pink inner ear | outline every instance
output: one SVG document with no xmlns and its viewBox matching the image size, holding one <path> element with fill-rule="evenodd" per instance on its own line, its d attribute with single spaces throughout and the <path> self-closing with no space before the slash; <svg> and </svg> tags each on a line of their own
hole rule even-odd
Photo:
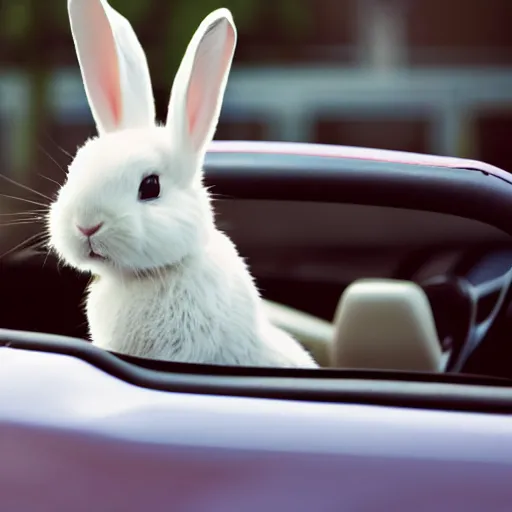
<svg viewBox="0 0 512 512">
<path fill-rule="evenodd" d="M 218 48 L 207 46 L 212 42 L 207 40 L 211 37 L 208 33 L 200 44 L 193 67 L 191 79 L 187 93 L 186 115 L 187 115 L 189 134 L 195 139 L 194 134 L 198 135 L 200 140 L 205 136 L 218 99 L 218 94 L 225 71 L 229 63 L 235 36 L 234 32 L 229 24 L 225 22 L 225 33 L 220 56 L 212 55 Z M 201 122 L 206 124 L 201 127 Z"/>
<path fill-rule="evenodd" d="M 122 110 L 119 65 L 116 44 L 112 28 L 106 12 L 100 0 L 88 0 L 77 5 L 82 8 L 74 11 L 76 35 L 79 41 L 80 56 L 84 81 L 91 95 L 91 104 L 101 122 L 103 129 L 108 131 L 116 129 L 120 125 L 122 118 Z M 91 35 L 90 26 L 96 27 Z"/>
<path fill-rule="evenodd" d="M 121 110 L 122 112 L 119 85 L 119 77 L 117 76 L 113 78 L 110 76 L 105 76 L 105 80 L 103 86 L 105 93 L 106 99 L 110 107 L 113 119 L 114 125 L 118 127 L 121 123 Z M 112 74 L 118 75 L 119 73 L 113 70 Z M 115 66 L 116 71 L 118 66 Z"/>
<path fill-rule="evenodd" d="M 189 89 L 187 97 L 187 114 L 189 134 L 192 134 L 196 128 L 197 122 L 199 116 L 199 112 L 201 97 L 201 90 L 196 80 L 192 80 Z"/>
<path fill-rule="evenodd" d="M 107 18 L 106 13 L 102 10 L 100 17 L 99 15 L 101 28 L 98 32 L 100 36 L 97 39 L 97 48 L 93 55 L 96 55 L 98 59 L 100 88 L 103 92 L 108 107 L 112 116 L 112 120 L 115 126 L 119 126 L 121 122 L 121 117 L 122 113 L 120 83 L 119 65 L 115 41 L 110 24 Z"/>
</svg>

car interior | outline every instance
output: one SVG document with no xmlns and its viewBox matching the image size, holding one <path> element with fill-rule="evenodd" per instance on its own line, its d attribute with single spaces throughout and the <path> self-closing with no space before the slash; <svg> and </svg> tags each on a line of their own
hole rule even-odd
<svg viewBox="0 0 512 512">
<path fill-rule="evenodd" d="M 450 303 L 450 279 L 463 278 L 475 285 L 482 285 L 505 275 L 512 266 L 512 245 L 509 235 L 498 229 L 480 222 L 445 214 L 377 206 L 327 203 L 225 200 L 216 204 L 220 224 L 235 240 L 242 254 L 247 258 L 256 277 L 271 316 L 277 324 L 290 331 L 306 345 L 323 365 L 352 368 L 384 368 L 429 371 L 444 371 L 452 346 L 463 342 L 464 328 L 469 321 L 469 304 Z M 489 309 L 498 298 L 496 292 L 488 296 L 478 312 L 485 317 L 485 306 Z M 445 293 L 440 293 L 438 282 L 447 282 Z"/>
<path fill-rule="evenodd" d="M 512 324 L 510 285 L 512 262 L 512 239 L 507 229 L 506 214 L 512 207 L 511 184 L 478 171 L 316 157 L 295 157 L 284 155 L 209 154 L 205 173 L 212 188 L 218 226 L 231 236 L 252 270 L 272 321 L 293 335 L 311 352 L 322 368 L 465 374 L 512 378 L 512 367 L 508 337 Z M 82 305 L 89 278 L 62 266 L 53 255 L 30 249 L 14 252 L 2 260 L 0 269 L 2 304 L 0 323 L 1 328 L 53 334 L 87 339 L 87 325 Z"/>
</svg>

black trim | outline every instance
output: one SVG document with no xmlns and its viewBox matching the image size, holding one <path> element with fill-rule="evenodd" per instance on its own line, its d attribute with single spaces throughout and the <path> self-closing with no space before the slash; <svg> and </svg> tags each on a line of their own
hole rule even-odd
<svg viewBox="0 0 512 512">
<path fill-rule="evenodd" d="M 512 381 L 473 376 L 440 374 L 436 375 L 399 372 L 339 370 L 296 370 L 237 368 L 203 365 L 148 361 L 126 356 L 120 357 L 97 348 L 83 340 L 45 334 L 0 329 L 0 345 L 12 348 L 66 355 L 78 358 L 119 379 L 137 386 L 150 389 L 186 393 L 322 402 L 353 403 L 413 408 L 484 412 L 489 413 L 512 413 Z"/>
<path fill-rule="evenodd" d="M 224 197 L 235 197 L 239 199 L 267 199 L 346 203 L 393 207 L 451 214 L 476 220 L 492 225 L 512 235 L 512 184 L 499 177 L 474 170 L 404 164 L 341 158 L 275 154 L 230 153 L 207 153 L 205 163 L 206 185 L 213 186 L 213 192 Z"/>
</svg>

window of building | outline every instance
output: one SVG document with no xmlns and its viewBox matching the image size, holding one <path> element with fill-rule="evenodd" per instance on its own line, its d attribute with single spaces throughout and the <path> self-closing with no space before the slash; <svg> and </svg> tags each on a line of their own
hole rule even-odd
<svg viewBox="0 0 512 512">
<path fill-rule="evenodd" d="M 512 31 L 510 27 L 512 18 L 512 2 L 508 0 L 492 0 L 468 2 L 464 0 L 416 0 L 407 3 L 409 57 L 410 63 L 420 65 L 512 65 Z"/>
<path fill-rule="evenodd" d="M 387 119 L 380 117 L 376 119 L 344 119 L 322 118 L 318 119 L 315 128 L 315 142 L 331 144 L 338 144 L 348 146 L 358 146 L 382 149 L 387 149 L 425 153 L 430 152 L 430 122 L 425 119 Z"/>
<path fill-rule="evenodd" d="M 512 173 L 512 147 L 510 142 L 512 131 L 512 108 L 489 110 L 481 111 L 475 114 L 474 119 L 473 135 L 476 147 L 477 158 L 486 162 L 497 166 Z"/>
</svg>

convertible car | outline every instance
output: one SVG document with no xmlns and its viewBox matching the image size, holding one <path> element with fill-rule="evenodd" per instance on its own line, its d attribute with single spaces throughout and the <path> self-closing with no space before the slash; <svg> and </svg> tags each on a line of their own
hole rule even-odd
<svg viewBox="0 0 512 512">
<path fill-rule="evenodd" d="M 82 302 L 88 279 L 59 266 L 55 258 L 24 250 L 3 259 L 0 270 L 0 494 L 3 511 L 53 511 L 262 511 L 494 511 L 509 510 L 512 499 L 512 344 L 512 174 L 478 161 L 357 148 L 307 144 L 215 141 L 206 157 L 206 176 L 213 193 L 219 225 L 232 237 L 251 266 L 273 322 L 295 335 L 322 365 L 318 370 L 261 369 L 184 364 L 138 359 L 97 349 L 89 344 Z"/>
</svg>

